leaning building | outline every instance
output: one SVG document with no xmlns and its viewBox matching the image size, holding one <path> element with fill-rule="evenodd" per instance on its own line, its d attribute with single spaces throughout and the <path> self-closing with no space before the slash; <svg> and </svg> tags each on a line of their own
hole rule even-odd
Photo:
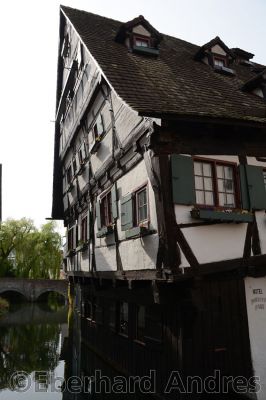
<svg viewBox="0 0 266 400">
<path fill-rule="evenodd" d="M 253 54 L 239 48 L 229 48 L 218 36 L 201 47 L 159 32 L 142 15 L 125 23 L 63 6 L 60 11 L 54 162 L 53 205 L 52 218 L 63 220 L 67 231 L 67 247 L 65 251 L 65 267 L 75 298 L 75 303 L 80 312 L 82 339 L 99 355 L 125 374 L 147 375 L 151 369 L 157 372 L 157 392 L 162 394 L 171 371 L 178 370 L 184 376 L 199 375 L 203 378 L 219 370 L 221 376 L 245 377 L 247 383 L 252 376 L 259 376 L 262 389 L 254 398 L 264 399 L 266 395 L 266 215 L 266 67 L 253 62 Z"/>
</svg>

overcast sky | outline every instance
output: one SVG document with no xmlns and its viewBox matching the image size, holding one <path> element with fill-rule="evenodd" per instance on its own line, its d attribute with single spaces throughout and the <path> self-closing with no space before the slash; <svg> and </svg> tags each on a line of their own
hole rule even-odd
<svg viewBox="0 0 266 400">
<path fill-rule="evenodd" d="M 60 1 L 54 0 L 36 1 L 32 0 L 14 1 L 2 1 L 0 26 L 1 38 L 1 54 L 0 74 L 1 108 L 0 161 L 3 165 L 3 219 L 10 217 L 16 218 L 27 217 L 32 218 L 38 225 L 45 222 L 45 217 L 51 216 L 52 193 L 53 147 L 57 58 Z M 185 0 L 136 0 L 132 1 L 122 0 L 99 0 L 95 1 L 75 0 L 64 0 L 63 4 L 123 21 L 129 20 L 141 14 L 159 31 L 201 45 L 218 35 L 230 47 L 240 47 L 255 54 L 254 61 L 266 64 L 266 0 Z"/>
</svg>

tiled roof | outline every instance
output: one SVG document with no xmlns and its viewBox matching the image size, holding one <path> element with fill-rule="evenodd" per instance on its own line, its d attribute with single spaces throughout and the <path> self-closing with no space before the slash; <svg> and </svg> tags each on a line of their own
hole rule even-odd
<svg viewBox="0 0 266 400">
<path fill-rule="evenodd" d="M 182 40 L 163 34 L 160 44 L 159 57 L 150 57 L 130 52 L 124 45 L 114 40 L 121 26 L 121 22 L 86 12 L 62 6 L 63 11 L 73 24 L 75 28 L 92 55 L 96 60 L 107 78 L 115 90 L 124 101 L 134 109 L 144 115 L 160 115 L 173 114 L 177 116 L 203 116 L 215 118 L 224 118 L 262 122 L 266 123 L 266 104 L 263 99 L 249 93 L 245 93 L 241 89 L 244 83 L 254 77 L 256 73 L 250 65 L 233 65 L 237 76 L 227 76 L 217 73 L 209 66 L 200 61 L 196 61 L 194 58 L 200 47 Z"/>
</svg>

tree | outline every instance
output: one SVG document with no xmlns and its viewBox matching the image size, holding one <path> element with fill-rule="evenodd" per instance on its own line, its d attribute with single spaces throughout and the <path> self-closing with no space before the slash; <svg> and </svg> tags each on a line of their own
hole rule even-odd
<svg viewBox="0 0 266 400">
<path fill-rule="evenodd" d="M 61 237 L 55 230 L 55 222 L 50 222 L 42 226 L 40 230 L 35 227 L 32 221 L 27 219 L 15 220 L 10 219 L 0 225 L 0 276 L 12 276 L 30 278 L 59 278 L 61 259 Z"/>
</svg>

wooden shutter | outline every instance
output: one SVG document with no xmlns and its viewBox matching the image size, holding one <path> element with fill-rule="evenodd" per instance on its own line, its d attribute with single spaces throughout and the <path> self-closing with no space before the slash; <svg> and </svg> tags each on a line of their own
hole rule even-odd
<svg viewBox="0 0 266 400">
<path fill-rule="evenodd" d="M 245 165 L 239 165 L 239 172 L 240 182 L 241 196 L 241 200 L 242 208 L 248 210 L 250 209 L 249 197 L 248 188 L 248 184 L 247 180 L 246 173 Z"/>
<path fill-rule="evenodd" d="M 196 203 L 195 186 L 194 175 L 194 167 L 193 160 L 190 156 L 176 155 L 171 155 L 172 182 L 173 202 L 179 204 L 183 204 L 190 205 Z"/>
<path fill-rule="evenodd" d="M 96 204 L 96 213 L 97 225 L 97 229 L 100 230 L 102 226 L 101 221 L 101 214 L 100 201 L 97 201 Z"/>
<path fill-rule="evenodd" d="M 266 209 L 266 194 L 264 182 L 263 172 L 263 168 L 259 166 L 246 165 L 247 177 L 248 187 L 250 199 L 251 208 L 255 210 L 262 210 Z"/>
<path fill-rule="evenodd" d="M 122 231 L 124 231 L 132 228 L 133 226 L 133 205 L 132 194 L 129 194 L 121 199 L 121 227 Z"/>
<path fill-rule="evenodd" d="M 114 184 L 111 190 L 111 194 L 112 208 L 112 218 L 114 219 L 118 218 L 117 200 L 117 195 L 116 184 Z"/>
</svg>

